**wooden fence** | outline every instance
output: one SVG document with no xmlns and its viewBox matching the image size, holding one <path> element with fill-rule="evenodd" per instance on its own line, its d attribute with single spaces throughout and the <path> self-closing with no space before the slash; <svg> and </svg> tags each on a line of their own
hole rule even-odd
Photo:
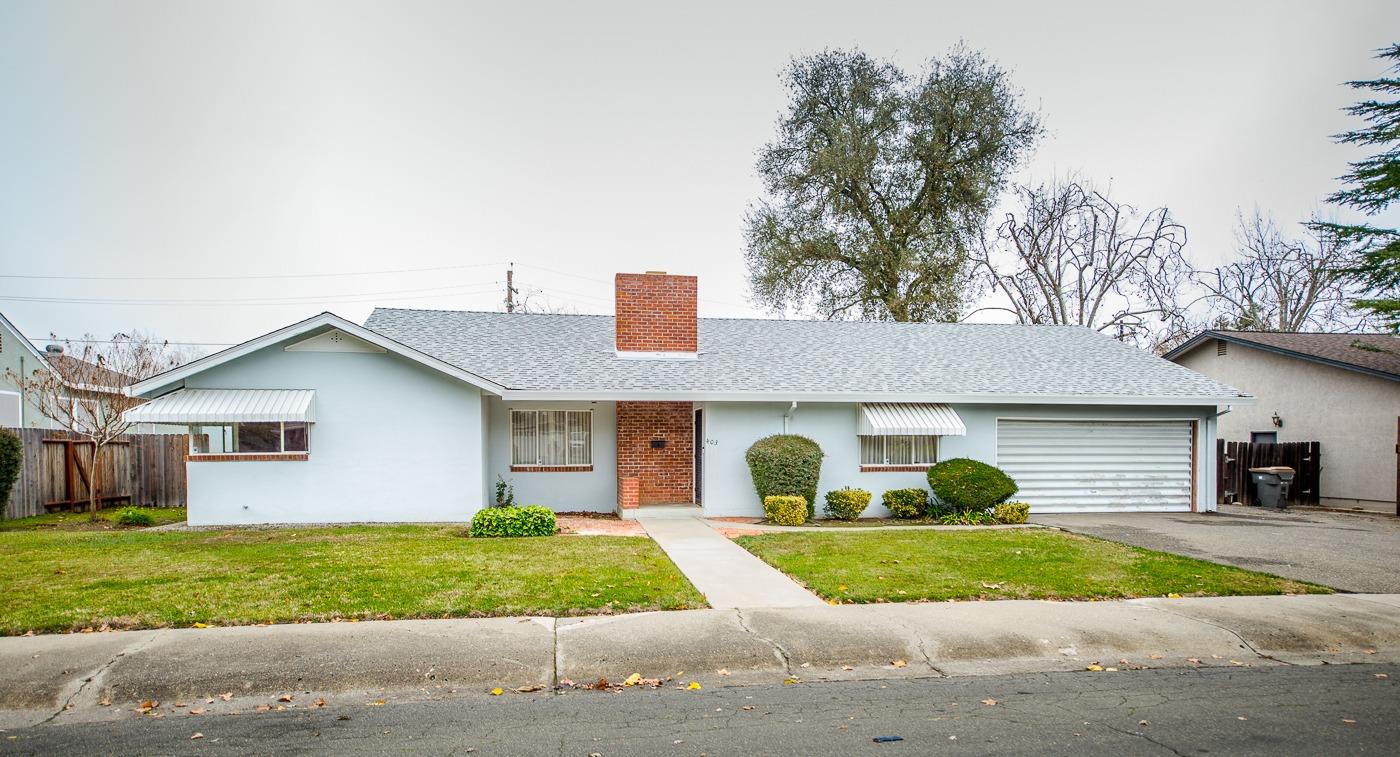
<svg viewBox="0 0 1400 757">
<path fill-rule="evenodd" d="M 99 489 L 104 505 L 131 504 L 159 507 L 180 507 L 186 504 L 186 474 L 184 458 L 188 448 L 188 435 L 141 434 L 124 436 L 103 448 L 102 481 Z M 26 517 L 56 510 L 85 509 L 89 498 L 91 445 L 60 432 L 46 429 L 15 429 L 23 441 L 24 459 L 19 479 L 15 484 L 5 514 L 6 518 Z"/>
<path fill-rule="evenodd" d="M 1286 466 L 1294 469 L 1296 474 L 1289 491 L 1289 504 L 1318 505 L 1320 498 L 1320 474 L 1322 466 L 1319 442 L 1295 442 L 1272 444 L 1217 440 L 1218 499 L 1220 503 L 1253 504 L 1255 493 L 1254 486 L 1250 479 L 1249 469 L 1257 467 Z"/>
</svg>

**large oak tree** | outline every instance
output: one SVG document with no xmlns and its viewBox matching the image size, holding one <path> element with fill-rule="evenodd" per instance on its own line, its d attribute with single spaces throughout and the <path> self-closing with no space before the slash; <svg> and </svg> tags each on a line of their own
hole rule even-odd
<svg viewBox="0 0 1400 757">
<path fill-rule="evenodd" d="M 854 317 L 902 321 L 954 320 L 959 316 L 971 275 L 968 255 L 1011 172 L 1042 132 L 1037 115 L 1026 108 L 1006 72 L 978 52 L 961 46 L 931 61 L 918 77 L 859 51 L 832 50 L 795 60 L 784 73 L 791 103 L 779 122 L 777 138 L 761 150 L 757 167 L 768 193 L 747 214 L 747 263 L 755 302 L 777 312 L 814 312 L 824 318 Z"/>
</svg>

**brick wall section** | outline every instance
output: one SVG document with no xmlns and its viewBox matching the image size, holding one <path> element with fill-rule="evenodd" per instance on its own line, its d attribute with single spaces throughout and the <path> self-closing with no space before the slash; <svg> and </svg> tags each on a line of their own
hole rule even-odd
<svg viewBox="0 0 1400 757">
<path fill-rule="evenodd" d="M 634 402 L 618 401 L 617 406 L 617 465 L 619 478 L 635 477 L 638 481 L 638 505 L 693 503 L 694 423 L 693 405 L 689 402 Z M 651 447 L 654 440 L 665 440 L 665 447 L 658 449 Z"/>
<path fill-rule="evenodd" d="M 657 273 L 635 274 L 617 273 L 615 280 L 616 350 L 632 352 L 698 352 L 697 278 L 693 276 L 680 276 Z"/>
<path fill-rule="evenodd" d="M 634 476 L 620 476 L 618 480 L 618 509 L 623 510 L 639 508 L 639 479 Z"/>
</svg>

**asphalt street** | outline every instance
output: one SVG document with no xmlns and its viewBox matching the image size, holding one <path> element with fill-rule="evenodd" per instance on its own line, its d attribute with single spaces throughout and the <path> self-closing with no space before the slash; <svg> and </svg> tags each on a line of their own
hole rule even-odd
<svg viewBox="0 0 1400 757">
<path fill-rule="evenodd" d="M 1222 754 L 1243 755 L 1394 754 L 1400 731 L 1400 665 L 1363 664 L 1022 674 L 963 678 L 775 684 L 697 690 L 632 688 L 617 693 L 583 692 L 480 695 L 382 703 L 341 699 L 320 708 L 210 716 L 132 716 L 112 722 L 41 725 L 0 733 L 0 754 L 275 754 L 319 752 L 347 754 L 620 755 L 1003 754 Z"/>
</svg>

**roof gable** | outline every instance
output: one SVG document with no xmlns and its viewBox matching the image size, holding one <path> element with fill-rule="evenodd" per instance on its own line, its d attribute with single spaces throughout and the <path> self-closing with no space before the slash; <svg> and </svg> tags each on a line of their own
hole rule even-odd
<svg viewBox="0 0 1400 757">
<path fill-rule="evenodd" d="M 1400 338 L 1393 334 L 1383 333 L 1327 333 L 1249 332 L 1218 330 L 1207 330 L 1164 355 L 1172 361 L 1215 339 L 1298 359 L 1394 380 L 1400 381 Z"/>
</svg>

